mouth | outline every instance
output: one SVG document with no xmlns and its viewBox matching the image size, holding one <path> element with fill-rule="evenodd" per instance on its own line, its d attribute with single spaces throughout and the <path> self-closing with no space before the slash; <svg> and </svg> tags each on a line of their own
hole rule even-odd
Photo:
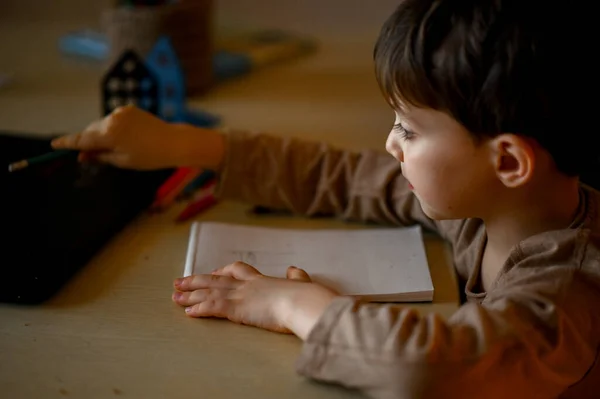
<svg viewBox="0 0 600 399">
<path fill-rule="evenodd" d="M 414 190 L 414 187 L 409 181 L 408 186 L 410 190 Z"/>
</svg>

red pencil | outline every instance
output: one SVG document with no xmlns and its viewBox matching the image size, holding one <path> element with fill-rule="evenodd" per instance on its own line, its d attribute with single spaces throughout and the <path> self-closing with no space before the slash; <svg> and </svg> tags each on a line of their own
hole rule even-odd
<svg viewBox="0 0 600 399">
<path fill-rule="evenodd" d="M 208 208 L 215 204 L 218 201 L 214 195 L 214 187 L 215 183 L 212 182 L 196 196 L 194 200 L 187 206 L 177 218 L 176 221 L 179 222 L 185 221 L 193 217 Z"/>
<path fill-rule="evenodd" d="M 200 174 L 202 170 L 200 168 L 186 167 L 181 167 L 176 170 L 159 188 L 156 193 L 154 202 L 151 206 L 151 209 L 156 210 L 160 210 L 164 209 L 170 205 L 187 185 Z"/>
<path fill-rule="evenodd" d="M 155 195 L 155 199 L 160 199 L 167 195 L 175 186 L 189 174 L 191 168 L 180 167 L 175 170 L 169 177 L 168 179 L 164 181 L 158 189 Z"/>
</svg>

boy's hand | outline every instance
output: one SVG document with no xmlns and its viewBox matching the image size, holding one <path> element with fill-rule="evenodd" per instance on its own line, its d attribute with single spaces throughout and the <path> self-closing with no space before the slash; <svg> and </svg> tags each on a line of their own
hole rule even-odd
<svg viewBox="0 0 600 399">
<path fill-rule="evenodd" d="M 211 275 L 197 275 L 175 280 L 176 292 L 172 295 L 175 302 L 186 307 L 186 313 L 193 317 L 211 317 L 226 318 L 237 323 L 250 325 L 281 333 L 294 333 L 304 340 L 325 309 L 337 294 L 322 286 L 312 282 L 306 272 L 292 266 L 287 269 L 287 279 L 277 278 L 262 275 L 256 268 L 241 262 L 237 262 L 214 271 Z"/>
<path fill-rule="evenodd" d="M 186 125 L 169 124 L 149 113 L 133 106 L 125 106 L 117 109 L 102 119 L 92 123 L 82 132 L 57 138 L 52 143 L 53 148 L 80 150 L 80 160 L 95 160 L 123 168 L 138 169 L 155 169 L 182 166 L 192 166 L 213 167 L 222 159 L 223 139 L 219 133 L 212 130 L 196 128 Z M 194 165 L 188 164 L 193 155 Z"/>
</svg>

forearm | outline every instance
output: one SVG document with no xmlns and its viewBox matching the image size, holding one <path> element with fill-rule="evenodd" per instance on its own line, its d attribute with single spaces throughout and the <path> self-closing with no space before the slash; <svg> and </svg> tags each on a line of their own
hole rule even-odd
<svg viewBox="0 0 600 399">
<path fill-rule="evenodd" d="M 312 142 L 294 138 L 286 138 L 240 131 L 228 133 L 226 151 L 218 195 L 273 209 L 288 210 L 296 214 L 307 216 L 338 216 L 347 220 L 402 225 L 428 222 L 414 196 L 401 175 L 400 164 L 392 157 L 384 153 L 370 150 L 355 152 L 335 148 L 324 143 Z"/>
<path fill-rule="evenodd" d="M 284 209 L 307 216 L 336 215 L 348 220 L 400 225 L 420 224 L 429 229 L 438 230 L 438 226 L 424 214 L 418 201 L 402 176 L 399 163 L 389 156 L 373 151 L 354 153 L 333 148 L 324 144 L 241 132 L 222 133 L 218 130 L 198 128 L 187 124 L 172 124 L 170 147 L 165 150 L 171 166 L 193 166 L 211 169 L 220 172 L 219 196 L 276 209 Z"/>
<path fill-rule="evenodd" d="M 441 397 L 451 391 L 458 397 L 471 397 L 502 398 L 512 395 L 516 397 L 554 397 L 583 376 L 593 363 L 596 352 L 596 344 L 590 341 L 591 331 L 585 321 L 586 317 L 577 314 L 571 317 L 559 310 L 555 313 L 559 321 L 544 323 L 544 315 L 535 316 L 536 303 L 531 301 L 531 309 L 516 294 L 509 299 L 487 307 L 471 303 L 465 305 L 449 319 L 445 320 L 433 314 L 422 316 L 412 309 L 403 306 L 361 303 L 340 297 L 331 302 L 305 339 L 302 353 L 297 366 L 300 374 L 319 380 L 360 389 L 375 397 Z M 547 339 L 555 336 L 561 338 L 556 340 Z"/>
</svg>

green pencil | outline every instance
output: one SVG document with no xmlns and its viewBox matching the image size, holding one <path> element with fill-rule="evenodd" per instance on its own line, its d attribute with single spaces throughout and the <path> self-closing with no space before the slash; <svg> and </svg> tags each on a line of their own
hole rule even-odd
<svg viewBox="0 0 600 399">
<path fill-rule="evenodd" d="M 31 165 L 39 164 L 43 163 L 60 158 L 69 154 L 75 153 L 73 150 L 59 150 L 51 152 L 42 155 L 26 159 L 13 163 L 8 166 L 8 172 L 14 172 L 26 168 Z"/>
</svg>

